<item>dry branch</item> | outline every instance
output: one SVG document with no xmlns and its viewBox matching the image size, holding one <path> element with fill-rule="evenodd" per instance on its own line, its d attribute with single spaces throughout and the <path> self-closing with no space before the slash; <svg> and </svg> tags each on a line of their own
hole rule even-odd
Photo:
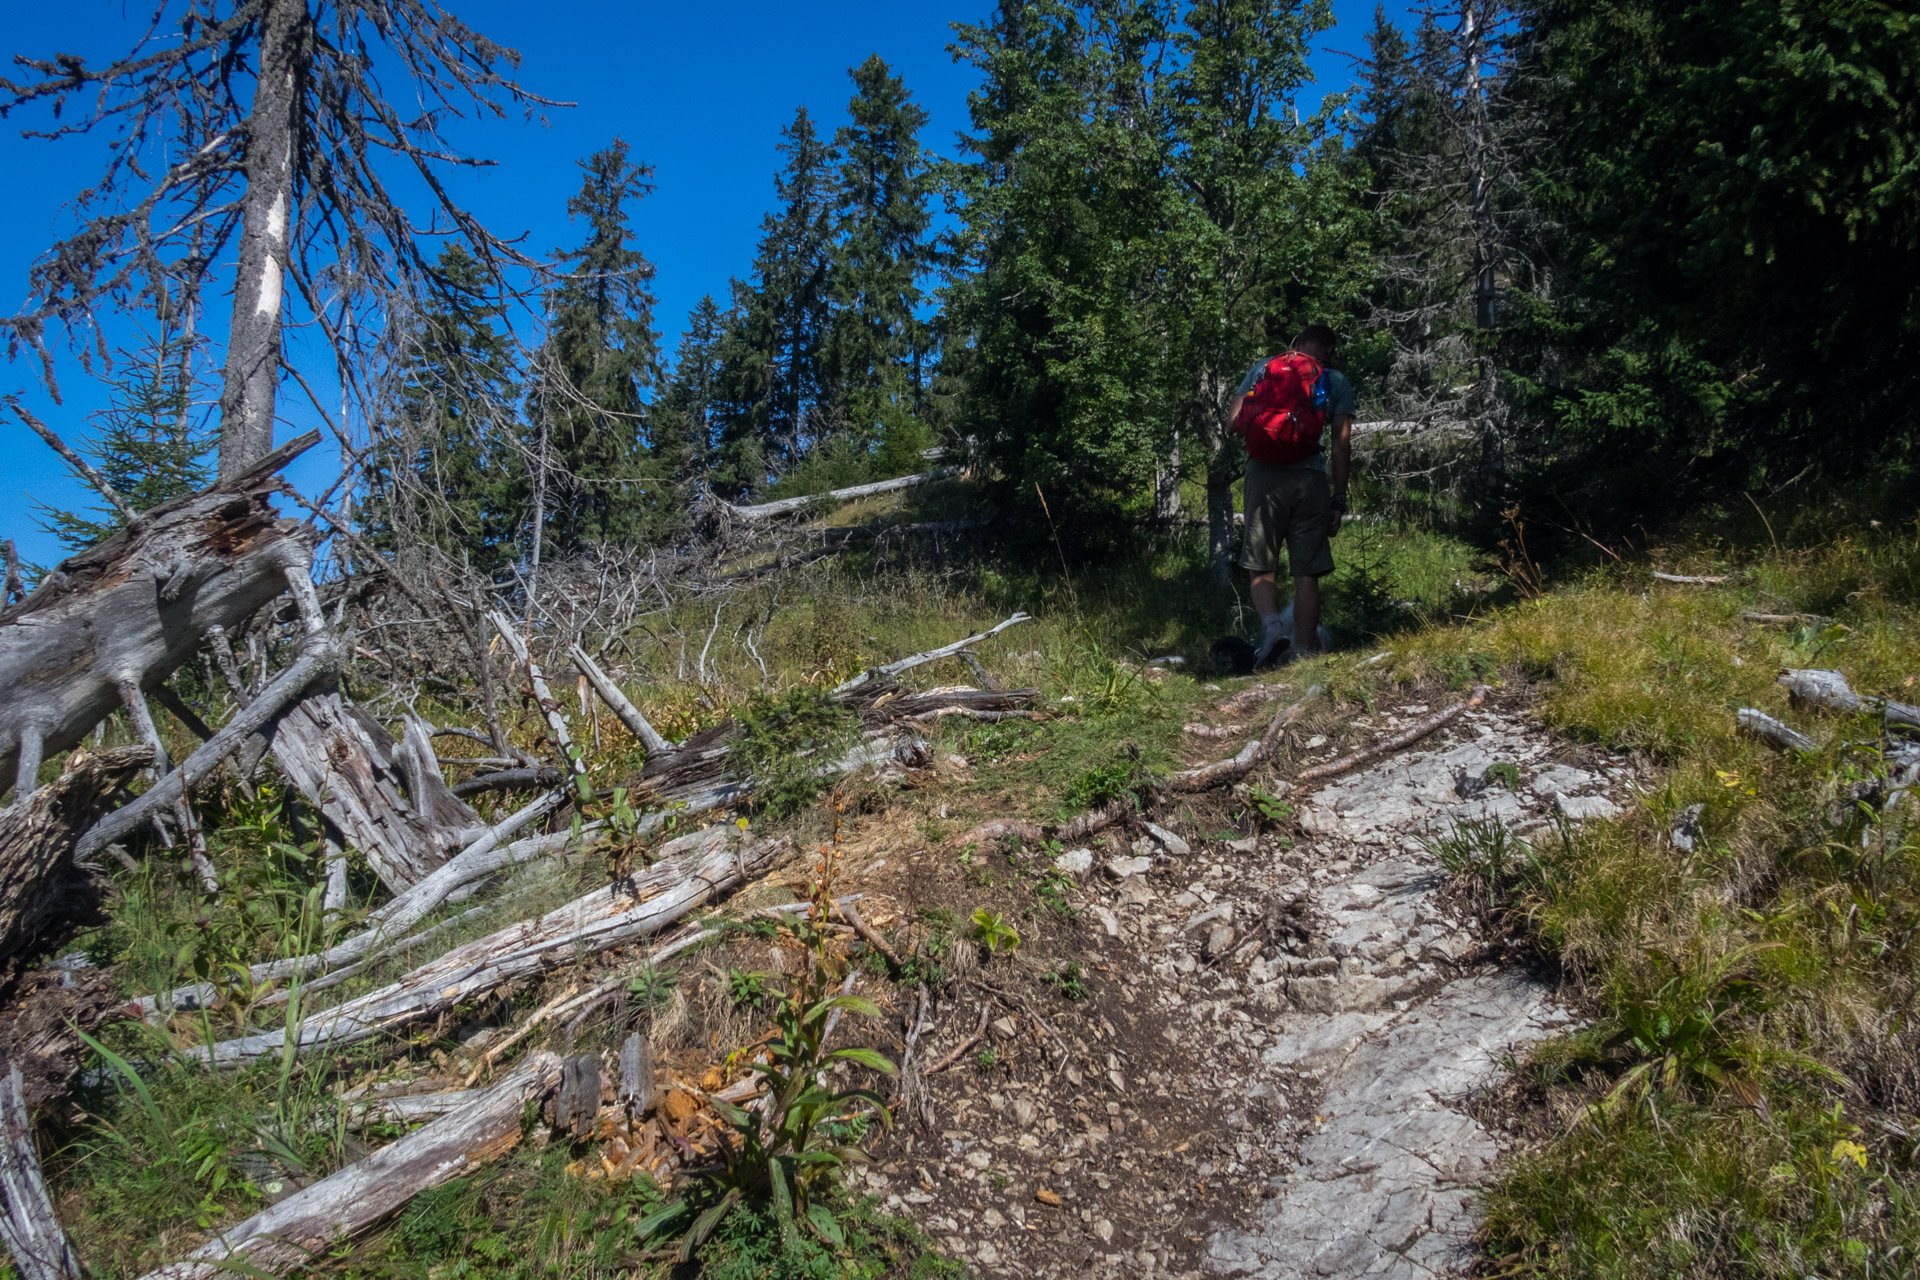
<svg viewBox="0 0 1920 1280">
<path fill-rule="evenodd" d="M 555 1055 L 536 1052 L 497 1085 L 465 1101 L 464 1105 L 354 1164 L 238 1224 L 180 1262 L 152 1271 L 142 1280 L 217 1280 L 234 1271 L 275 1276 L 315 1260 L 330 1248 L 367 1230 L 417 1196 L 509 1151 L 519 1140 L 526 1101 L 544 1096 L 558 1085 L 561 1063 Z"/>
<path fill-rule="evenodd" d="M 81 1280 L 82 1270 L 53 1208 L 41 1170 L 26 1105 L 20 1068 L 9 1062 L 0 1083 L 0 1196 L 0 1234 L 13 1258 L 20 1280 Z"/>
<path fill-rule="evenodd" d="M 1481 706 L 1490 692 L 1490 686 L 1480 685 L 1473 690 L 1468 698 L 1362 750 L 1301 772 L 1291 780 L 1290 785 L 1296 787 L 1340 774 L 1404 747 L 1430 734 L 1470 710 Z"/>
<path fill-rule="evenodd" d="M 153 689 L 193 656 L 212 627 L 233 628 L 287 588 L 292 578 L 302 578 L 319 534 L 307 524 L 277 518 L 270 501 L 285 487 L 276 473 L 319 439 L 311 432 L 284 446 L 239 476 L 152 509 L 94 548 L 70 557 L 49 572 L 27 599 L 0 612 L 0 769 L 0 780 L 17 774 L 23 750 L 44 758 L 75 747 L 121 703 L 121 684 Z"/>
<path fill-rule="evenodd" d="M 1651 575 L 1656 580 L 1672 583 L 1690 585 L 1716 585 L 1727 581 L 1726 575 L 1678 575 L 1654 570 Z"/>
<path fill-rule="evenodd" d="M 585 774 L 586 766 L 582 753 L 572 743 L 566 719 L 559 703 L 553 696 L 539 665 L 532 656 L 525 639 L 505 616 L 497 611 L 489 611 L 487 617 L 511 652 L 517 664 L 526 672 L 532 696 L 546 721 L 564 767 L 576 778 Z"/>
<path fill-rule="evenodd" d="M 1309 688 L 1300 700 L 1276 713 L 1260 736 L 1248 744 L 1232 758 L 1202 767 L 1173 774 L 1168 781 L 1172 790 L 1188 792 L 1203 790 L 1237 781 L 1249 773 L 1275 749 L 1287 730 L 1310 702 L 1325 692 L 1323 686 L 1316 685 Z"/>
<path fill-rule="evenodd" d="M 576 667 L 627 728 L 645 747 L 649 754 L 671 751 L 672 746 L 651 724 L 610 678 L 577 643 L 569 646 L 569 654 Z"/>
<path fill-rule="evenodd" d="M 1845 677 L 1837 671 L 1813 669 L 1787 669 L 1776 682 L 1787 688 L 1790 699 L 1796 707 L 1809 705 L 1844 714 L 1869 714 L 1881 717 L 1889 724 L 1920 729 L 1920 708 L 1883 698 L 1861 695 L 1853 691 Z"/>
<path fill-rule="evenodd" d="M 296 1030 L 297 1050 L 304 1052 L 322 1046 L 352 1044 L 439 1013 L 508 983 L 537 975 L 653 933 L 711 900 L 769 871 L 792 847 L 789 841 L 773 838 L 742 848 L 722 846 L 655 865 L 642 875 L 594 891 L 538 919 L 520 922 L 453 950 L 386 987 L 306 1018 Z M 216 1066 L 234 1065 L 280 1052 L 289 1035 L 283 1028 L 188 1051 Z"/>
<path fill-rule="evenodd" d="M 925 1069 L 923 1075 L 935 1074 L 949 1067 L 982 1038 L 986 1030 L 991 1006 L 990 1002 L 982 1002 L 979 1019 L 975 1030 L 940 1059 Z"/>
<path fill-rule="evenodd" d="M 1811 738 L 1798 732 L 1772 716 L 1753 708 L 1741 708 L 1736 711 L 1736 719 L 1739 728 L 1767 740 L 1777 747 L 1801 754 L 1810 754 L 1818 751 L 1818 744 Z"/>
<path fill-rule="evenodd" d="M 990 638 L 1015 625 L 1031 620 L 1030 615 L 1021 610 L 988 630 L 949 645 L 915 654 L 895 662 L 870 669 L 836 687 L 831 693 L 834 698 L 843 700 L 877 682 L 894 677 L 910 669 L 945 658 L 952 657 L 982 641 Z"/>
</svg>

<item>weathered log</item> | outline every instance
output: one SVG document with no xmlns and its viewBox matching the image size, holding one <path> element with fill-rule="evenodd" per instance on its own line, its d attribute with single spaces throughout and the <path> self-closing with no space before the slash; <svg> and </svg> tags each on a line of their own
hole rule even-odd
<svg viewBox="0 0 1920 1280">
<path fill-rule="evenodd" d="M 0 724 L 0 778 L 17 774 L 23 749 L 50 756 L 75 746 L 121 703 L 120 685 L 128 680 L 145 690 L 165 680 L 195 653 L 211 627 L 237 625 L 286 588 L 291 577 L 303 577 L 318 535 L 309 525 L 277 518 L 270 501 L 284 487 L 276 472 L 319 439 L 311 432 L 269 455 L 251 470 L 201 492 L 154 507 L 102 544 L 62 561 L 25 600 L 0 612 Z"/>
<path fill-rule="evenodd" d="M 1237 781 L 1249 773 L 1275 749 L 1287 730 L 1310 702 L 1325 692 L 1323 686 L 1316 685 L 1309 688 L 1300 700 L 1277 712 L 1259 737 L 1250 742 L 1234 757 L 1208 765 L 1175 773 L 1169 779 L 1169 785 L 1173 790 L 1187 792 L 1203 790 Z"/>
<path fill-rule="evenodd" d="M 887 493 L 949 477 L 958 473 L 958 467 L 946 467 L 931 471 L 829 491 L 825 494 L 780 500 L 749 506 L 726 505 L 731 515 L 748 520 L 758 520 L 800 511 L 824 500 L 847 500 Z"/>
<path fill-rule="evenodd" d="M 1651 575 L 1656 580 L 1677 584 L 1692 585 L 1715 585 L 1723 583 L 1728 579 L 1723 575 L 1679 575 L 1654 570 Z"/>
<path fill-rule="evenodd" d="M 1920 707 L 1878 697 L 1861 695 L 1853 691 L 1845 677 L 1837 671 L 1813 669 L 1786 669 L 1776 682 L 1787 688 L 1791 702 L 1797 707 L 1812 706 L 1843 714 L 1871 714 L 1882 718 L 1889 724 L 1920 729 Z"/>
<path fill-rule="evenodd" d="M 1369 747 L 1299 773 L 1290 782 L 1290 787 L 1297 787 L 1344 773 L 1408 745 L 1430 734 L 1466 712 L 1482 705 L 1490 692 L 1490 686 L 1480 685 L 1473 690 L 1468 698 L 1401 731 L 1382 739 Z"/>
<path fill-rule="evenodd" d="M 520 922 L 451 951 L 384 988 L 307 1017 L 295 1030 L 296 1051 L 355 1043 L 435 1015 L 500 986 L 576 962 L 581 957 L 648 936 L 722 894 L 765 873 L 793 848 L 789 841 L 774 838 L 743 848 L 723 847 L 650 867 L 637 894 L 625 882 L 596 890 L 534 921 Z M 218 1066 L 234 1065 L 281 1052 L 289 1033 L 281 1029 L 182 1051 Z"/>
<path fill-rule="evenodd" d="M 569 654 L 576 667 L 622 722 L 645 747 L 649 754 L 670 751 L 673 747 L 654 727 L 592 658 L 577 643 L 569 646 Z"/>
<path fill-rule="evenodd" d="M 0 812 L 0 1004 L 6 1001 L 19 977 L 40 957 L 66 942 L 81 928 L 100 922 L 104 880 L 74 858 L 75 843 L 152 756 L 148 747 L 132 745 L 96 754 L 75 753 L 59 778 L 24 801 Z"/>
<path fill-rule="evenodd" d="M 1811 738 L 1793 729 L 1772 716 L 1753 708 L 1741 708 L 1736 711 L 1736 720 L 1739 728 L 1767 740 L 1777 747 L 1803 755 L 1817 752 L 1818 744 Z"/>
<path fill-rule="evenodd" d="M 39 1164 L 18 1065 L 8 1063 L 0 1080 L 0 1231 L 21 1280 L 81 1280 L 82 1270 L 54 1210 Z"/>
<path fill-rule="evenodd" d="M 236 1270 L 253 1275 L 278 1275 L 310 1262 L 330 1248 L 367 1230 L 425 1191 L 463 1175 L 510 1150 L 519 1141 L 525 1104 L 550 1092 L 559 1083 L 560 1059 L 545 1052 L 530 1055 L 512 1074 L 450 1113 L 229 1229 L 181 1261 L 152 1271 L 142 1280 L 216 1280 Z"/>
<path fill-rule="evenodd" d="M 409 742 L 399 743 L 359 707 L 346 704 L 335 691 L 306 698 L 280 715 L 269 730 L 274 761 L 307 801 L 320 811 L 344 845 L 358 849 L 390 892 L 399 893 L 424 878 L 486 829 L 484 821 L 447 787 L 436 765 L 424 728 L 408 727 Z"/>
<path fill-rule="evenodd" d="M 555 788 L 567 782 L 567 774 L 549 765 L 527 768 L 504 769 L 478 774 L 451 786 L 453 795 L 464 798 L 496 790 L 522 790 Z"/>
</svg>

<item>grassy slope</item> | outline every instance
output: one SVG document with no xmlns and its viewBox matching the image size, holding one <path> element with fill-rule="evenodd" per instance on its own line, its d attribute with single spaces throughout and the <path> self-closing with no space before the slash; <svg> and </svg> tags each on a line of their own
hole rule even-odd
<svg viewBox="0 0 1920 1280">
<path fill-rule="evenodd" d="M 1505 1270 L 1586 1275 L 1887 1273 L 1913 1232 L 1910 1128 L 1920 1105 L 1920 1035 L 1910 1028 L 1920 891 L 1916 850 L 1855 809 L 1834 827 L 1828 813 L 1845 788 L 1873 773 L 1872 727 L 1794 716 L 1771 681 L 1779 665 L 1835 665 L 1862 690 L 1898 693 L 1920 669 L 1920 557 L 1912 534 L 1877 534 L 1749 561 L 1724 588 L 1650 587 L 1644 574 L 1624 567 L 1461 623 L 1450 618 L 1486 595 L 1470 548 L 1433 535 L 1384 529 L 1343 535 L 1332 620 L 1351 638 L 1399 619 L 1371 679 L 1463 681 L 1508 667 L 1542 682 L 1544 715 L 1563 732 L 1646 753 L 1663 782 L 1623 819 L 1538 843 L 1527 861 L 1474 869 L 1509 922 L 1560 969 L 1593 1016 L 1592 1030 L 1540 1053 L 1523 1077 L 1533 1119 L 1530 1148 L 1492 1197 L 1487 1252 Z M 1205 675 L 1148 683 L 1139 661 L 1166 652 L 1200 663 L 1232 604 L 1206 590 L 1190 541 L 1169 537 L 1129 564 L 1065 577 L 1056 570 L 977 567 L 955 575 L 848 560 L 765 586 L 723 608 L 689 601 L 631 643 L 649 710 L 668 733 L 684 733 L 773 688 L 827 684 L 874 662 L 948 641 L 1024 607 L 1039 616 L 981 649 L 993 670 L 1083 710 L 1040 726 L 942 724 L 940 746 L 975 761 L 944 820 L 929 806 L 921 834 L 936 841 L 976 817 L 1017 813 L 1053 819 L 1172 759 Z M 210 1078 L 189 1071 L 152 1073 L 151 1107 L 131 1090 L 94 1090 L 57 1166 L 64 1214 L 97 1271 L 131 1276 L 199 1232 L 257 1207 L 260 1175 L 239 1153 L 275 1140 L 316 1175 L 354 1157 L 351 1139 L 321 1124 L 331 1079 L 371 1068 L 357 1058 Z M 90 941 L 132 990 L 305 945 L 315 867 L 275 804 L 234 799 L 216 829 L 216 860 L 236 870 L 230 891 L 209 904 L 168 875 L 128 875 L 118 924 Z M 647 1191 L 586 1188 L 529 1153 L 417 1209 L 348 1264 L 355 1271 L 416 1274 L 444 1265 L 487 1276 L 614 1272 L 632 1261 L 604 1244 L 607 1230 L 645 1207 Z M 1755 704 L 1792 719 L 1828 745 L 1818 759 L 1794 762 L 1733 734 L 1732 709 Z M 877 1220 L 868 1233 L 871 1274 L 934 1266 L 906 1236 Z M 601 869 L 577 864 L 520 886 L 515 905 L 534 909 L 564 898 Z M 1684 857 L 1664 837 L 1673 813 L 1705 803 L 1707 844 Z M 596 771 L 617 782 L 636 756 L 606 718 Z M 1844 628 L 1746 623 L 1741 609 L 1828 614 Z M 492 1225 L 440 1242 L 440 1216 L 482 1209 Z M 1362 698 L 1350 652 L 1323 662 L 1337 689 Z M 453 1049 L 428 1028 L 409 1051 L 424 1068 Z M 750 1276 L 751 1240 L 720 1250 Z M 122 1050 L 152 1048 L 123 1031 Z"/>
</svg>

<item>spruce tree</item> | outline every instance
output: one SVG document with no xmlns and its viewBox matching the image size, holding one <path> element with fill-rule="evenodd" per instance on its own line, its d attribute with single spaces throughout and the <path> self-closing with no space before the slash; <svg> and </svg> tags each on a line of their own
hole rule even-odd
<svg viewBox="0 0 1920 1280">
<path fill-rule="evenodd" d="M 835 266 L 831 361 L 843 389 L 850 440 L 867 449 L 881 448 L 874 466 L 889 475 L 911 470 L 932 438 L 921 420 L 922 362 L 928 331 L 916 314 L 923 297 L 920 281 L 927 265 L 928 179 L 918 135 L 929 117 L 877 53 L 850 71 L 856 91 L 849 105 L 850 123 L 839 130 L 835 141 L 841 154 L 836 217 L 838 240 Z"/>
<path fill-rule="evenodd" d="M 834 149 L 821 139 L 804 105 L 783 132 L 777 149 L 785 160 L 776 178 L 777 210 L 766 217 L 750 283 L 737 287 L 739 319 L 727 343 L 724 382 L 737 407 L 725 424 L 722 471 L 733 492 L 742 494 L 792 470 L 818 443 L 835 435 L 842 420 L 838 386 L 825 358 L 832 316 L 834 248 Z"/>
<path fill-rule="evenodd" d="M 636 542 L 674 525 L 683 505 L 646 437 L 646 395 L 656 378 L 657 337 L 652 327 L 652 265 L 630 242 L 630 208 L 651 190 L 649 169 L 629 162 L 629 146 L 619 139 L 580 163 L 584 176 L 581 191 L 567 202 L 569 215 L 586 223 L 586 238 L 578 248 L 557 253 L 558 262 L 571 268 L 546 298 L 548 335 L 532 369 L 527 442 L 542 490 L 544 554 L 565 554 L 593 542 Z"/>
<path fill-rule="evenodd" d="M 202 412 L 195 362 L 200 350 L 193 335 L 174 332 L 163 320 L 160 332 L 122 358 L 121 371 L 109 379 L 108 406 L 95 415 L 95 430 L 85 448 L 105 480 L 137 514 L 173 498 L 200 490 L 211 482 L 210 454 L 215 441 Z M 125 518 L 103 499 L 83 512 L 61 510 L 37 503 L 40 527 L 53 535 L 70 552 L 91 547 L 126 526 Z"/>
<path fill-rule="evenodd" d="M 409 328 L 398 363 L 397 420 L 380 434 L 366 495 L 369 534 L 375 544 L 405 554 L 409 537 L 418 538 L 450 558 L 492 577 L 516 559 L 526 519 L 529 488 L 519 450 L 518 377 L 512 338 L 502 327 L 504 308 L 489 292 L 490 276 L 465 247 L 455 242 L 443 249 L 437 265 L 444 282 Z"/>
<path fill-rule="evenodd" d="M 677 350 L 674 368 L 649 416 L 649 434 L 664 463 L 671 454 L 673 479 L 684 484 L 708 473 L 721 420 L 722 354 L 730 320 L 709 293 L 691 310 Z"/>
</svg>

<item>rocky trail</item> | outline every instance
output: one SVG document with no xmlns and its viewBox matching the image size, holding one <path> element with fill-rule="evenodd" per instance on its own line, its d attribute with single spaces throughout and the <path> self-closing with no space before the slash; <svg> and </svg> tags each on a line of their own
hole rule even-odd
<svg viewBox="0 0 1920 1280">
<path fill-rule="evenodd" d="M 1503 1152 L 1504 1135 L 1476 1118 L 1471 1103 L 1504 1078 L 1505 1064 L 1572 1021 L 1541 982 L 1500 957 L 1453 898 L 1428 840 L 1471 820 L 1496 820 L 1518 834 L 1613 812 L 1635 785 L 1629 765 L 1553 739 L 1513 690 L 1402 752 L 1297 797 L 1297 820 L 1246 838 L 1208 828 L 1209 813 L 1176 808 L 1161 827 L 1058 854 L 1078 915 L 1033 948 L 1051 957 L 1025 995 L 972 980 L 989 1031 L 949 1069 L 926 1080 L 929 1126 L 903 1120 L 866 1174 L 867 1187 L 895 1211 L 906 1211 L 969 1269 L 991 1276 L 1430 1276 L 1454 1273 L 1467 1259 L 1477 1218 L 1473 1194 Z M 978 1025 L 973 1002 L 942 1012 L 925 1060 L 939 1060 Z M 1410 704 L 1343 724 L 1388 734 L 1430 711 Z M 1081 956 L 1086 996 L 1062 1001 L 1064 968 L 1066 956 Z M 932 885 L 896 889 L 910 908 Z"/>
</svg>

